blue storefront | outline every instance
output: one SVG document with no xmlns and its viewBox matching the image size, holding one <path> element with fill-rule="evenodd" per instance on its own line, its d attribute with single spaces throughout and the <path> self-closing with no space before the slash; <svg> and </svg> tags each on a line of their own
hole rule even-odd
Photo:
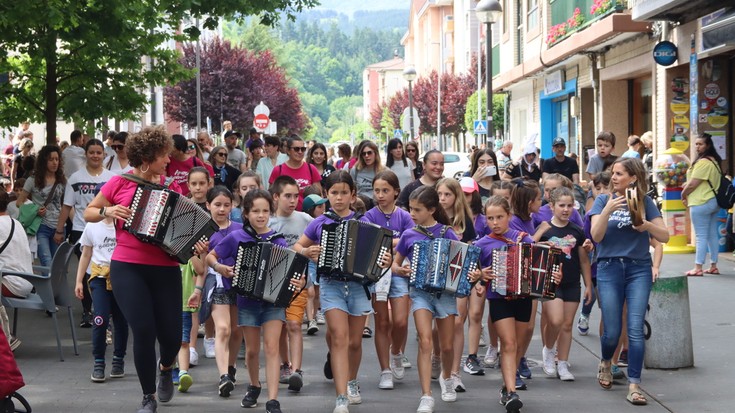
<svg viewBox="0 0 735 413">
<path fill-rule="evenodd" d="M 551 78 L 546 80 L 546 91 L 553 90 L 551 93 L 541 92 L 539 98 L 540 134 L 541 158 L 549 158 L 553 156 L 551 144 L 554 138 L 559 137 L 564 138 L 567 143 L 567 154 L 571 152 L 575 152 L 577 147 L 577 131 L 575 119 L 572 115 L 570 109 L 570 99 L 577 94 L 577 78 L 566 81 L 561 80 L 561 72 L 559 72 L 558 79 Z"/>
</svg>

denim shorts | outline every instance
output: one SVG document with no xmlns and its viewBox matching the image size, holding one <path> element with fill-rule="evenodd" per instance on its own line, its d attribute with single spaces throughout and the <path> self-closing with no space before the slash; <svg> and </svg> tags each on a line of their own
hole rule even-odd
<svg viewBox="0 0 735 413">
<path fill-rule="evenodd" d="M 212 297 L 212 304 L 223 305 L 237 305 L 237 295 L 235 291 L 231 289 L 226 291 L 224 287 L 218 287 L 213 290 Z"/>
<path fill-rule="evenodd" d="M 320 280 L 320 297 L 321 307 L 324 313 L 332 309 L 338 309 L 352 316 L 360 316 L 372 314 L 372 305 L 365 292 L 364 286 L 358 282 L 350 281 L 342 281 L 325 277 Z"/>
<path fill-rule="evenodd" d="M 412 288 L 410 292 L 411 304 L 411 312 L 413 313 L 419 310 L 424 309 L 430 311 L 433 315 L 434 318 L 441 319 L 454 315 L 454 316 L 458 315 L 455 295 L 448 293 L 440 293 L 442 294 L 431 293 L 418 289 Z"/>
<path fill-rule="evenodd" d="M 182 338 L 181 343 L 189 343 L 191 334 L 192 324 L 192 312 L 184 311 L 182 313 Z"/>
<path fill-rule="evenodd" d="M 392 275 L 391 282 L 390 290 L 388 296 L 390 298 L 398 298 L 409 295 L 409 278 L 396 275 Z"/>
<path fill-rule="evenodd" d="M 308 288 L 313 285 L 319 286 L 319 283 L 317 280 L 317 273 L 316 269 L 317 269 L 316 265 L 313 261 L 309 261 L 308 267 L 308 271 L 307 284 L 304 288 Z"/>
<path fill-rule="evenodd" d="M 268 303 L 262 303 L 262 304 L 250 307 L 242 308 L 238 308 L 238 326 L 251 327 L 260 327 L 267 322 L 277 320 L 285 323 L 285 309 L 276 307 Z"/>
</svg>

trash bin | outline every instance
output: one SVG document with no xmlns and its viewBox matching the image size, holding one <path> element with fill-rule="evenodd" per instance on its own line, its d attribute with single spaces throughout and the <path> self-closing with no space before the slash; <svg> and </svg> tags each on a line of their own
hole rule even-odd
<svg viewBox="0 0 735 413">
<path fill-rule="evenodd" d="M 694 365 L 691 322 L 688 289 L 688 280 L 686 276 L 666 276 L 662 275 L 653 285 L 649 301 L 649 307 L 645 319 L 645 349 L 644 364 L 646 368 L 671 369 L 690 367 Z"/>
</svg>

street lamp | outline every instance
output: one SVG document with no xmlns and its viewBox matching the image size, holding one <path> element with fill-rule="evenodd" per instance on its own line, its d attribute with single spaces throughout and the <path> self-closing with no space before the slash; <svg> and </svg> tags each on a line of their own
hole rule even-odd
<svg viewBox="0 0 735 413">
<path fill-rule="evenodd" d="M 477 5 L 475 10 L 478 20 L 486 25 L 486 49 L 485 64 L 486 70 L 485 74 L 486 78 L 487 100 L 486 110 L 487 130 L 487 139 L 489 144 L 494 134 L 492 114 L 492 40 L 491 25 L 497 21 L 502 14 L 502 7 L 497 0 L 481 0 Z"/>
<path fill-rule="evenodd" d="M 218 77 L 219 83 L 219 88 L 220 108 L 220 132 L 224 131 L 223 130 L 223 124 L 224 120 L 223 111 L 223 95 L 222 74 L 222 70 L 218 71 L 212 71 L 208 73 L 211 75 L 215 75 Z"/>
<path fill-rule="evenodd" d="M 409 66 L 404 69 L 403 74 L 404 79 L 408 82 L 409 109 L 409 140 L 413 140 L 414 123 L 413 114 L 413 106 L 412 83 L 416 79 L 417 73 L 413 66 Z"/>
</svg>

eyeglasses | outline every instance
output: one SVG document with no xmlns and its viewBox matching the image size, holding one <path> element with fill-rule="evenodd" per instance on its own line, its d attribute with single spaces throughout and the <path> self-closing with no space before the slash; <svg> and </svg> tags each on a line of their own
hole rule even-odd
<svg viewBox="0 0 735 413">
<path fill-rule="evenodd" d="M 124 145 L 111 145 L 111 148 L 116 151 L 122 150 L 124 149 Z"/>
<path fill-rule="evenodd" d="M 196 150 L 196 146 L 194 145 L 190 145 L 186 148 L 189 150 Z"/>
<path fill-rule="evenodd" d="M 220 152 L 222 153 L 218 153 L 215 155 L 223 157 L 227 157 L 229 155 L 226 153 L 224 153 Z"/>
<path fill-rule="evenodd" d="M 305 152 L 307 148 L 304 146 L 301 146 L 297 147 L 293 147 L 289 148 L 297 152 Z"/>
<path fill-rule="evenodd" d="M 363 156 L 371 156 L 375 154 L 375 152 L 373 151 L 365 151 L 360 154 Z"/>
</svg>

